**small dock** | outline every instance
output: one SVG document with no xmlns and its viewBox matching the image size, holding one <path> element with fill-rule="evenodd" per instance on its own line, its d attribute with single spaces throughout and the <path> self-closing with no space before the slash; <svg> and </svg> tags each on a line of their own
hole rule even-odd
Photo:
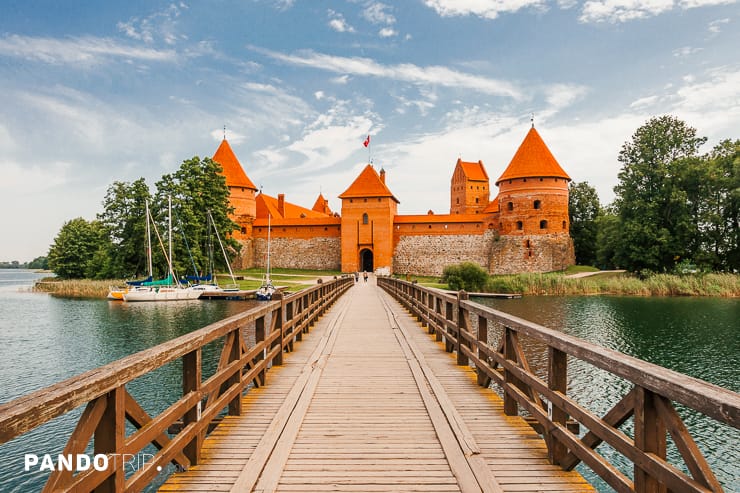
<svg viewBox="0 0 740 493">
<path fill-rule="evenodd" d="M 493 392 L 476 384 L 477 374 L 469 367 L 458 367 L 454 356 L 418 325 L 418 321 L 372 281 L 354 285 L 284 359 L 283 365 L 270 368 L 268 385 L 249 391 L 242 400 L 242 416 L 228 416 L 203 443 L 201 461 L 184 472 L 173 475 L 159 491 L 397 491 L 478 492 L 593 491 L 592 487 L 576 472 L 569 472 L 549 463 L 546 444 L 521 417 L 505 416 L 502 400 Z"/>
</svg>

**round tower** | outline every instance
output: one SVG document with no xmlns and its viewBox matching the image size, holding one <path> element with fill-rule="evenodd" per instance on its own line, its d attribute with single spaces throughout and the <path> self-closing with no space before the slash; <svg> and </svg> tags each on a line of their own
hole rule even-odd
<svg viewBox="0 0 740 493">
<path fill-rule="evenodd" d="M 499 212 L 498 231 L 503 235 L 526 235 L 569 234 L 568 211 L 568 184 L 571 179 L 558 163 L 534 127 L 532 127 L 507 168 L 495 183 L 499 188 L 498 200 Z"/>
<path fill-rule="evenodd" d="M 496 273 L 543 272 L 561 270 L 575 263 L 573 244 L 569 234 L 568 185 L 570 178 L 558 163 L 536 130 L 533 125 L 507 168 L 496 182 L 500 192 L 496 198 L 498 209 L 498 224 L 494 224 L 500 235 L 492 250 L 490 271 Z"/>
</svg>

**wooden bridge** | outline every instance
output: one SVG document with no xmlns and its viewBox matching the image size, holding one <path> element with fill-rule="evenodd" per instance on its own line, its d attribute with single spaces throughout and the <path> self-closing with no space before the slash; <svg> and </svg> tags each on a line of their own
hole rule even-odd
<svg viewBox="0 0 740 493">
<path fill-rule="evenodd" d="M 156 478 L 158 470 L 172 462 L 180 469 L 161 486 L 161 491 L 434 491 L 492 492 L 511 491 L 589 491 L 593 489 L 572 467 L 583 461 L 617 491 L 723 491 L 671 403 L 675 401 L 737 428 L 740 424 L 740 395 L 467 301 L 464 291 L 455 296 L 388 278 L 355 285 L 351 278 L 341 278 L 286 297 L 4 405 L 0 406 L 0 444 L 80 405 L 87 404 L 63 454 L 83 454 L 92 438 L 95 455 L 135 454 L 151 443 L 159 450 L 145 467 L 128 472 L 120 461 L 105 470 L 54 471 L 46 484 L 47 491 L 139 491 Z M 568 356 L 607 370 L 635 384 L 603 418 L 598 416 L 566 396 Z M 183 397 L 153 418 L 127 392 L 125 384 L 178 358 L 182 360 Z M 542 341 L 549 355 L 544 379 L 530 368 L 519 340 L 525 337 Z M 224 343 L 216 374 L 202 379 L 202 347 L 220 339 Z M 634 463 L 632 474 L 621 471 L 595 450 L 604 441 Z M 672 464 L 666 460 L 666 436 L 674 441 L 685 464 Z M 633 437 L 619 429 L 632 416 L 634 424 Z M 491 382 L 503 390 L 503 399 L 491 390 Z M 250 347 L 245 336 L 253 330 L 255 342 Z M 127 435 L 126 421 L 137 429 Z"/>
</svg>

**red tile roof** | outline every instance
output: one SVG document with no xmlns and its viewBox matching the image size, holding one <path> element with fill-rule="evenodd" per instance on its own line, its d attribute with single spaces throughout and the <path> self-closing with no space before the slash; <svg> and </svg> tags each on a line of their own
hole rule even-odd
<svg viewBox="0 0 740 493">
<path fill-rule="evenodd" d="M 500 212 L 499 203 L 499 196 L 496 197 L 496 198 L 489 202 L 489 204 L 483 209 L 482 213 L 484 214 Z"/>
<path fill-rule="evenodd" d="M 570 179 L 558 163 L 534 127 L 532 127 L 504 172 L 496 181 L 496 185 L 505 180 L 518 178 L 537 177 L 552 177 Z"/>
<path fill-rule="evenodd" d="M 256 198 L 256 218 L 267 218 L 268 214 L 274 219 L 294 219 L 317 218 L 326 218 L 331 216 L 318 212 L 284 201 L 284 210 L 282 214 L 279 209 L 279 199 L 269 196 L 263 193 L 259 193 Z"/>
<path fill-rule="evenodd" d="M 452 215 L 448 214 L 442 214 L 438 215 L 434 214 L 427 214 L 425 215 L 398 215 L 394 216 L 394 224 L 411 224 L 444 223 L 454 224 L 459 223 L 481 223 L 484 219 L 480 214 L 456 214 Z"/>
<path fill-rule="evenodd" d="M 226 139 L 224 139 L 217 150 L 212 159 L 220 164 L 223 169 L 223 174 L 226 178 L 226 184 L 230 187 L 241 187 L 256 190 L 258 189 L 247 176 Z"/>
<path fill-rule="evenodd" d="M 324 198 L 322 194 L 320 193 L 315 202 L 311 210 L 318 212 L 326 214 L 331 214 L 331 211 L 329 207 L 328 200 Z"/>
<path fill-rule="evenodd" d="M 346 191 L 339 195 L 339 198 L 376 197 L 391 197 L 395 202 L 400 203 L 393 195 L 385 184 L 381 180 L 379 175 L 375 170 L 372 165 L 368 164 Z"/>
<path fill-rule="evenodd" d="M 474 162 L 465 162 L 460 159 L 459 158 L 457 164 L 460 165 L 465 175 L 469 180 L 476 181 L 488 181 L 489 178 L 485 169 L 483 165 L 482 161 Z"/>
</svg>

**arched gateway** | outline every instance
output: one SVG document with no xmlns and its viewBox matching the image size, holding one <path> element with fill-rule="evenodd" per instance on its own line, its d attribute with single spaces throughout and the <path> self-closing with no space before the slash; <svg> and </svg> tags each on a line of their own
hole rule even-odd
<svg viewBox="0 0 740 493">
<path fill-rule="evenodd" d="M 360 264 L 361 268 L 360 270 L 369 272 L 373 272 L 374 268 L 373 257 L 373 252 L 369 249 L 364 249 L 360 251 Z"/>
</svg>

